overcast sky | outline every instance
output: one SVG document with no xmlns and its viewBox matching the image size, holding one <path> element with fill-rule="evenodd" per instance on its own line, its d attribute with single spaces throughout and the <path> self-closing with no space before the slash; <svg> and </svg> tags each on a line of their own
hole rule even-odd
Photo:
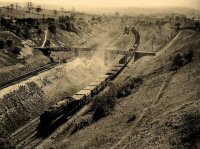
<svg viewBox="0 0 200 149">
<path fill-rule="evenodd" d="M 151 7 L 158 6 L 156 7 L 163 6 L 175 6 L 186 7 L 190 7 L 198 9 L 200 9 L 200 0 L 0 0 L 0 2 L 7 2 L 5 3 L 12 2 L 20 2 L 18 3 L 31 1 L 34 3 L 39 3 L 55 5 L 59 5 L 63 7 L 68 7 L 75 6 L 73 7 L 79 6 L 83 6 L 102 7 Z"/>
</svg>

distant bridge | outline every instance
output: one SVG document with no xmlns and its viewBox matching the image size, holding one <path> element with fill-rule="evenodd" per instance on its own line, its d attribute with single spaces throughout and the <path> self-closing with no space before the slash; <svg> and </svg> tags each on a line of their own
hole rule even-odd
<svg viewBox="0 0 200 149">
<path fill-rule="evenodd" d="M 75 53 L 75 55 L 79 55 L 79 52 L 83 51 L 88 52 L 92 51 L 91 50 L 91 48 L 74 47 L 35 47 L 33 48 L 39 50 L 46 56 L 50 56 L 51 54 L 51 52 L 58 52 L 62 51 L 67 52 L 74 51 Z"/>
<path fill-rule="evenodd" d="M 43 50 L 50 51 L 70 51 L 74 50 L 85 51 L 89 51 L 92 49 L 90 48 L 75 47 L 34 47 L 34 49 L 42 50 L 45 51 Z"/>
<path fill-rule="evenodd" d="M 134 59 L 135 62 L 137 60 L 144 56 L 154 56 L 157 54 L 154 52 L 138 51 L 133 51 L 131 48 L 129 51 L 119 50 L 106 50 L 105 53 L 105 64 L 107 64 L 107 61 L 112 59 L 116 56 L 113 55 L 125 55 L 130 56 L 128 55 L 133 55 Z"/>
<path fill-rule="evenodd" d="M 156 52 L 152 52 L 140 51 L 135 51 L 134 55 L 134 59 L 135 61 L 139 59 L 144 56 L 156 56 Z"/>
</svg>

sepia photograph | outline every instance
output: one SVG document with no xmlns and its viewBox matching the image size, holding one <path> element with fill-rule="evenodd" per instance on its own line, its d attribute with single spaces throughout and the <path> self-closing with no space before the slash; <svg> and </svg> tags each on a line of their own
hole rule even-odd
<svg viewBox="0 0 200 149">
<path fill-rule="evenodd" d="M 0 0 L 0 149 L 200 149 L 200 0 Z"/>
</svg>

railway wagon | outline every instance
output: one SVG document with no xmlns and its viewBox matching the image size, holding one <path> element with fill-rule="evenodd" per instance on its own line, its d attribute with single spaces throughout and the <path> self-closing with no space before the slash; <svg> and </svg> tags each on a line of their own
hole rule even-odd
<svg viewBox="0 0 200 149">
<path fill-rule="evenodd" d="M 108 70 L 106 73 L 106 75 L 110 75 L 111 80 L 113 80 L 116 76 L 118 73 L 118 71 L 114 70 Z"/>
<path fill-rule="evenodd" d="M 119 72 L 121 68 L 122 69 L 126 66 L 123 64 L 118 64 L 120 63 L 116 64 L 115 64 L 109 67 L 108 71 L 111 70 L 119 70 Z"/>
<path fill-rule="evenodd" d="M 120 71 L 124 68 L 122 67 L 115 67 L 115 66 L 110 69 L 112 70 L 116 70 L 114 71 L 122 72 Z"/>
<path fill-rule="evenodd" d="M 114 60 L 113 60 L 111 65 L 108 66 L 111 67 L 114 65 L 119 64 L 119 60 L 125 56 L 123 55 L 119 54 L 121 55 L 114 56 Z"/>
<path fill-rule="evenodd" d="M 103 86 L 102 82 L 96 81 L 94 81 L 90 83 L 89 86 L 96 86 L 96 88 L 98 92 L 102 90 Z"/>
<path fill-rule="evenodd" d="M 101 82 L 101 86 L 100 90 L 102 90 L 102 87 L 103 89 L 106 85 L 107 83 L 106 79 L 108 78 L 99 78 L 94 81 L 96 82 Z"/>
<path fill-rule="evenodd" d="M 110 80 L 110 75 L 101 75 L 100 77 L 91 83 L 82 90 L 87 90 L 91 91 L 91 96 L 93 96 L 99 93 L 106 85 Z"/>
<path fill-rule="evenodd" d="M 126 66 L 123 64 L 117 64 L 113 66 L 115 67 L 119 67 L 124 68 Z"/>
<path fill-rule="evenodd" d="M 121 67 L 112 67 L 111 71 L 116 71 L 117 72 L 116 75 L 117 75 L 121 72 L 123 68 Z"/>
<path fill-rule="evenodd" d="M 100 75 L 99 79 L 100 78 L 106 79 L 105 80 L 106 84 L 111 80 L 110 77 L 110 75 L 105 75 L 107 74 L 103 75 Z"/>
<path fill-rule="evenodd" d="M 125 66 L 128 62 L 128 56 L 125 55 L 124 57 L 120 59 L 119 64 L 124 64 Z"/>
<path fill-rule="evenodd" d="M 81 90 L 78 92 L 73 96 L 72 96 L 75 100 L 77 98 L 80 102 L 80 104 L 81 106 L 85 104 L 90 100 L 91 96 L 91 90 Z"/>
<path fill-rule="evenodd" d="M 116 66 L 115 64 L 113 68 L 121 68 L 120 72 L 121 71 L 122 71 L 126 65 L 122 64 L 117 64 Z"/>
<path fill-rule="evenodd" d="M 86 86 L 83 90 L 90 90 L 91 92 L 91 97 L 95 95 L 99 92 L 98 90 L 98 86 L 91 86 L 90 85 Z"/>
</svg>

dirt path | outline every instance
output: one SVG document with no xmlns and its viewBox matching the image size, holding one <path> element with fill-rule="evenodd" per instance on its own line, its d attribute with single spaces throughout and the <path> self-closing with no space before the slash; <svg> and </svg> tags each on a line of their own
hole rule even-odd
<svg viewBox="0 0 200 149">
<path fill-rule="evenodd" d="M 149 107 L 144 109 L 142 113 L 133 126 L 128 133 L 125 134 L 115 145 L 110 148 L 110 149 L 114 149 L 118 148 L 118 146 L 122 143 L 123 143 L 124 140 L 131 135 L 131 133 L 143 119 L 144 118 L 145 118 L 148 113 L 148 111 L 155 107 L 158 103 L 159 105 L 160 99 L 161 99 L 163 94 L 164 94 L 164 91 L 167 87 L 171 79 L 171 77 L 176 73 L 174 72 L 170 72 L 167 76 L 165 80 L 160 88 L 160 89 L 157 95 L 155 102 Z M 163 51 L 167 50 L 176 40 L 179 36 L 181 32 L 179 32 L 167 46 L 157 53 L 155 54 L 157 55 Z"/>
<path fill-rule="evenodd" d="M 152 110 L 154 108 L 155 108 L 156 105 L 159 104 L 160 100 L 161 102 L 161 98 L 164 93 L 164 92 L 168 85 L 171 79 L 171 77 L 176 73 L 174 72 L 170 72 L 166 77 L 165 81 L 163 82 L 162 86 L 161 86 L 156 98 L 155 102 L 149 107 L 144 109 L 142 113 L 135 123 L 127 133 L 114 145 L 109 149 L 115 149 L 119 148 L 119 147 L 123 142 L 127 138 L 131 135 L 132 131 L 137 127 L 148 114 L 148 112 Z"/>
<path fill-rule="evenodd" d="M 176 40 L 180 35 L 182 31 L 181 31 L 169 42 L 163 49 L 156 53 L 156 55 L 162 54 L 162 52 L 167 50 Z"/>
<path fill-rule="evenodd" d="M 41 46 L 42 49 L 44 47 L 47 40 L 48 30 L 46 30 L 45 33 L 45 37 L 42 45 Z"/>
</svg>

